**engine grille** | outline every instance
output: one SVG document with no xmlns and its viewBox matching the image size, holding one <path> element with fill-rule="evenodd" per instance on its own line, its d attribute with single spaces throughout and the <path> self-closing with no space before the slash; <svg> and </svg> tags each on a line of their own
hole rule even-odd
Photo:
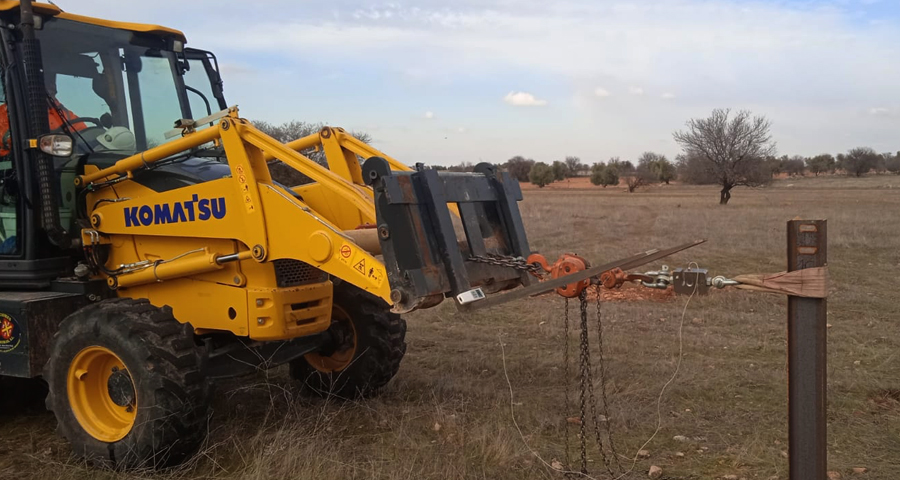
<svg viewBox="0 0 900 480">
<path fill-rule="evenodd" d="M 304 262 L 292 259 L 279 259 L 273 261 L 276 277 L 277 287 L 290 287 L 323 282 L 328 278 L 326 273 Z"/>
</svg>

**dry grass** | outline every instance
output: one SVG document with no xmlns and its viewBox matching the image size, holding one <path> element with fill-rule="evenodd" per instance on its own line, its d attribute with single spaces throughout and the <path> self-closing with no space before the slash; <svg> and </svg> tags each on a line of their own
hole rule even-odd
<svg viewBox="0 0 900 480">
<path fill-rule="evenodd" d="M 516 398 L 515 414 L 528 442 L 546 459 L 563 459 L 564 418 L 578 412 L 564 410 L 561 378 L 562 300 L 549 296 L 511 304 L 480 315 L 461 315 L 449 304 L 409 316 L 408 354 L 398 376 L 378 399 L 358 403 L 334 403 L 296 399 L 283 369 L 220 386 L 206 449 L 191 465 L 171 472 L 103 473 L 70 460 L 66 444 L 54 436 L 52 415 L 13 407 L 2 411 L 3 439 L 0 443 L 0 474 L 15 479 L 110 478 L 311 479 L 334 478 L 440 479 L 453 478 L 563 478 L 532 457 L 513 426 L 497 335 L 504 343 L 508 373 Z M 551 256 L 571 250 L 596 261 L 614 259 L 646 248 L 672 245 L 700 236 L 710 243 L 669 260 L 674 267 L 695 261 L 719 275 L 782 270 L 785 263 L 785 220 L 796 217 L 829 219 L 829 255 L 833 286 L 829 303 L 829 465 L 848 477 L 853 466 L 868 467 L 867 479 L 894 479 L 900 474 L 900 338 L 897 332 L 898 295 L 895 279 L 900 263 L 898 208 L 900 204 L 900 176 L 788 179 L 762 190 L 736 190 L 731 206 L 718 207 L 715 188 L 676 186 L 651 188 L 631 195 L 610 189 L 528 190 L 521 206 L 533 247 Z M 693 299 L 687 311 L 683 365 L 662 403 L 662 432 L 648 447 L 652 457 L 639 460 L 632 478 L 644 478 L 651 463 L 663 467 L 665 478 L 716 478 L 731 474 L 749 478 L 786 478 L 785 299 L 775 296 L 729 291 Z M 676 365 L 676 335 L 684 297 L 670 302 L 604 303 L 605 336 L 613 431 L 621 454 L 630 457 L 655 428 L 656 396 Z M 590 456 L 596 478 L 606 478 L 595 449 Z M 691 438 L 686 444 L 672 440 L 675 434 Z"/>
</svg>

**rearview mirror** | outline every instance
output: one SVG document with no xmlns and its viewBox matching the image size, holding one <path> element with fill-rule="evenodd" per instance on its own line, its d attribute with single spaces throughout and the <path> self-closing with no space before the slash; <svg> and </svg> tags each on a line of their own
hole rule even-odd
<svg viewBox="0 0 900 480">
<path fill-rule="evenodd" d="M 74 144 L 73 140 L 69 135 L 53 134 L 49 134 L 38 137 L 38 146 L 42 152 L 57 157 L 67 157 L 72 156 Z"/>
</svg>

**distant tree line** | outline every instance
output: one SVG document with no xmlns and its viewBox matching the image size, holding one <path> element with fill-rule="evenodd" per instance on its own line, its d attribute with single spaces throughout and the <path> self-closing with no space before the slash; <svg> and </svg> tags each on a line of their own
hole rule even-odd
<svg viewBox="0 0 900 480">
<path fill-rule="evenodd" d="M 754 116 L 748 111 L 733 112 L 728 109 L 715 109 L 709 117 L 688 120 L 685 130 L 673 132 L 673 137 L 683 150 L 672 162 L 664 155 L 648 151 L 638 156 L 636 163 L 616 157 L 589 165 L 576 156 L 569 156 L 547 163 L 517 155 L 496 166 L 505 171 L 520 182 L 529 182 L 541 187 L 573 177 L 587 176 L 592 184 L 603 187 L 624 185 L 629 193 L 650 184 L 668 184 L 675 180 L 687 184 L 720 186 L 720 204 L 728 204 L 734 186 L 764 186 L 780 175 L 791 177 L 839 173 L 859 177 L 872 173 L 900 174 L 900 153 L 878 153 L 870 147 L 859 147 L 834 155 L 825 153 L 809 157 L 783 155 L 779 157 L 770 133 L 771 123 L 763 116 Z M 319 132 L 325 124 L 291 121 L 278 125 L 256 120 L 253 124 L 280 142 L 287 142 Z M 288 185 L 296 185 L 310 181 L 303 175 L 277 160 L 269 164 L 274 179 Z M 471 161 L 449 166 L 432 165 L 427 168 L 458 172 L 472 172 L 475 166 Z M 328 166 L 322 150 L 310 149 L 300 152 L 321 165 Z M 367 143 L 371 142 L 371 136 L 364 132 L 350 132 L 353 136 Z"/>
<path fill-rule="evenodd" d="M 776 146 L 770 134 L 771 124 L 764 116 L 754 116 L 748 111 L 733 112 L 729 109 L 715 109 L 709 117 L 689 120 L 685 130 L 674 132 L 673 137 L 683 150 L 672 163 L 665 155 L 647 151 L 637 158 L 637 165 L 616 156 L 588 167 L 576 157 L 566 157 L 565 161 L 554 161 L 551 165 L 517 156 L 500 165 L 521 182 L 528 181 L 541 187 L 568 177 L 588 174 L 592 184 L 604 187 L 624 184 L 630 193 L 648 184 L 667 184 L 674 180 L 689 184 L 716 184 L 720 186 L 720 204 L 728 204 L 732 189 L 737 186 L 757 187 L 766 185 L 779 175 L 797 176 L 841 173 L 858 177 L 874 172 L 900 174 L 900 153 L 878 153 L 870 147 L 858 147 L 836 155 L 825 153 L 809 157 L 784 155 L 776 157 Z"/>
<path fill-rule="evenodd" d="M 878 153 L 870 147 L 858 147 L 836 155 L 825 153 L 808 157 L 797 155 L 790 156 L 784 155 L 779 157 L 769 156 L 761 160 L 761 176 L 774 178 L 780 175 L 791 177 L 799 177 L 808 175 L 817 176 L 821 174 L 844 174 L 848 176 L 859 177 L 872 173 L 881 174 L 900 174 L 900 151 L 893 153 Z M 676 157 L 677 179 L 683 183 L 698 184 L 713 184 L 717 183 L 704 166 L 702 159 L 683 154 Z"/>
<path fill-rule="evenodd" d="M 562 161 L 542 162 L 516 155 L 498 166 L 519 181 L 531 183 L 541 187 L 576 176 L 588 176 L 592 184 L 603 187 L 623 185 L 630 193 L 641 187 L 654 184 L 668 184 L 672 181 L 697 185 L 723 185 L 719 203 L 727 203 L 733 186 L 764 186 L 780 175 L 791 177 L 842 173 L 852 176 L 862 176 L 871 172 L 900 174 L 900 152 L 879 154 L 869 147 L 859 147 L 837 155 L 823 154 L 810 157 L 784 155 L 779 157 L 773 155 L 745 157 L 739 161 L 721 160 L 717 164 L 696 152 L 688 151 L 678 155 L 672 162 L 664 155 L 648 151 L 639 156 L 636 163 L 616 157 L 589 165 L 582 162 L 579 157 L 569 156 Z M 464 162 L 453 166 L 431 166 L 435 169 L 460 172 L 474 171 L 474 163 Z"/>
</svg>

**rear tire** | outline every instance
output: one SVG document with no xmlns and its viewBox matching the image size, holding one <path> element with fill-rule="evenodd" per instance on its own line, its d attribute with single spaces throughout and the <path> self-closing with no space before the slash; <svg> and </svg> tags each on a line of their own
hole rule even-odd
<svg viewBox="0 0 900 480">
<path fill-rule="evenodd" d="M 343 331 L 342 337 L 352 336 L 353 340 L 337 347 L 333 351 L 308 354 L 291 362 L 290 367 L 291 377 L 302 382 L 303 391 L 319 396 L 336 396 L 346 398 L 358 398 L 373 396 L 396 375 L 406 350 L 405 336 L 406 324 L 400 315 L 390 312 L 390 306 L 380 299 L 347 283 L 335 285 L 332 331 Z"/>
<path fill-rule="evenodd" d="M 194 341 L 193 327 L 175 320 L 170 307 L 159 308 L 142 299 L 117 298 L 103 301 L 85 307 L 66 318 L 53 338 L 50 358 L 43 372 L 50 389 L 45 405 L 56 415 L 59 431 L 71 444 L 75 455 L 111 467 L 134 468 L 161 468 L 181 463 L 195 452 L 206 437 L 206 427 L 210 398 L 210 385 L 204 374 L 204 354 Z"/>
</svg>

